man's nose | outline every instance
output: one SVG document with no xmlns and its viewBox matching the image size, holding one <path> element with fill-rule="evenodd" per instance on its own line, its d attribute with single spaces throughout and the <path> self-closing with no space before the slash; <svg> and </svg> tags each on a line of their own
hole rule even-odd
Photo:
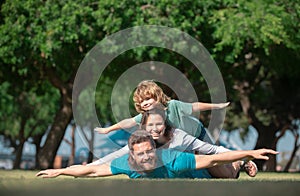
<svg viewBox="0 0 300 196">
<path fill-rule="evenodd" d="M 150 157 L 148 153 L 146 152 L 144 152 L 143 157 L 144 159 L 148 160 Z"/>
</svg>

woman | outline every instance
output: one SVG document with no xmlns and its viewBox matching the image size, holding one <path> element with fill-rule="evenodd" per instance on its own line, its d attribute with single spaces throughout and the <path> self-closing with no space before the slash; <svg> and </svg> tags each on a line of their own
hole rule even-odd
<svg viewBox="0 0 300 196">
<path fill-rule="evenodd" d="M 152 137 L 156 142 L 158 148 L 173 148 L 182 151 L 190 152 L 194 152 L 198 154 L 213 154 L 222 153 L 230 150 L 220 146 L 213 145 L 204 142 L 194 137 L 179 129 L 172 128 L 166 124 L 165 119 L 165 111 L 161 109 L 153 109 L 144 113 L 142 119 L 141 124 L 141 128 L 151 133 Z M 231 164 L 210 168 L 209 172 L 213 177 L 218 178 L 238 178 L 240 169 L 243 165 L 243 161 L 239 161 Z M 129 152 L 128 146 L 127 145 L 121 149 L 102 158 L 88 165 L 97 165 L 108 162 Z M 245 164 L 245 168 L 248 175 L 252 177 L 256 176 L 257 170 L 255 165 L 251 160 Z"/>
<path fill-rule="evenodd" d="M 160 109 L 154 109 L 148 111 L 144 113 L 141 123 L 141 127 L 150 133 L 155 141 L 158 148 L 173 148 L 182 151 L 189 152 L 193 152 L 199 154 L 216 154 L 226 152 L 230 150 L 223 147 L 209 144 L 189 135 L 185 132 L 179 129 L 172 128 L 165 123 L 165 111 Z M 231 164 L 223 165 L 215 167 L 208 169 L 209 173 L 216 178 L 238 178 L 240 169 L 243 167 L 246 171 L 249 176 L 254 177 L 257 172 L 257 168 L 254 162 L 250 161 L 245 162 L 243 161 L 238 161 Z"/>
</svg>

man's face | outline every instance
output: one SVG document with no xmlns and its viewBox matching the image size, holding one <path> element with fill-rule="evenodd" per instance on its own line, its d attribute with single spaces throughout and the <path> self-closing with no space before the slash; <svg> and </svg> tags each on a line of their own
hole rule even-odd
<svg viewBox="0 0 300 196">
<path fill-rule="evenodd" d="M 134 151 L 130 152 L 134 159 L 137 165 L 144 171 L 152 171 L 156 166 L 156 159 L 157 161 L 155 150 L 149 141 L 146 141 L 138 144 L 134 144 L 133 146 L 133 150 Z"/>
</svg>

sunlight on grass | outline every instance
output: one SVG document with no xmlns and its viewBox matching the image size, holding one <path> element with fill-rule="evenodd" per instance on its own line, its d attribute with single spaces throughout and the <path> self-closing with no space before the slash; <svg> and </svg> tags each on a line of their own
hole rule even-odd
<svg viewBox="0 0 300 196">
<path fill-rule="evenodd" d="M 248 176 L 244 173 L 241 173 L 239 179 L 202 179 L 160 179 L 163 181 L 182 181 L 180 180 L 189 181 L 300 181 L 300 173 L 281 173 L 259 172 L 256 177 L 253 178 Z M 44 181 L 46 180 L 34 176 L 38 171 L 11 170 L 10 170 L 0 170 L 0 186 L 7 185 L 12 185 L 16 182 L 23 184 L 34 182 Z M 68 176 L 60 176 L 54 179 L 46 179 L 53 182 L 58 181 L 66 181 L 87 180 L 105 180 L 109 179 L 113 180 L 113 179 L 117 180 L 120 179 L 124 180 L 129 178 L 124 175 L 119 175 L 115 176 L 98 178 L 76 178 Z M 148 180 L 153 180 L 152 178 Z"/>
<path fill-rule="evenodd" d="M 26 196 L 41 195 L 46 196 L 71 195 L 73 196 L 96 195 L 114 196 L 119 195 L 141 195 L 145 196 L 162 195 L 194 195 L 201 192 L 202 195 L 239 195 L 248 196 L 259 195 L 265 193 L 264 195 L 279 195 L 286 194 L 287 190 L 290 195 L 298 195 L 300 188 L 298 185 L 300 181 L 300 173 L 268 173 L 260 172 L 254 179 L 242 173 L 239 179 L 152 179 L 137 179 L 133 180 L 124 175 L 120 175 L 111 177 L 93 178 L 77 178 L 65 176 L 61 176 L 53 179 L 44 179 L 35 177 L 36 171 L 11 170 L 11 171 L 0 170 L 0 195 L 11 195 L 15 196 L 19 195 Z"/>
</svg>

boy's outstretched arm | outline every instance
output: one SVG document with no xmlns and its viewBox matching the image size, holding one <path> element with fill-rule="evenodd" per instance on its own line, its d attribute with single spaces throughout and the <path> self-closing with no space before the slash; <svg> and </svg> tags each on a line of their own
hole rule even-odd
<svg viewBox="0 0 300 196">
<path fill-rule="evenodd" d="M 192 104 L 192 108 L 193 112 L 202 111 L 216 109 L 222 109 L 226 107 L 230 104 L 230 102 L 222 103 L 209 103 L 199 102 L 195 102 L 193 103 Z"/>
<path fill-rule="evenodd" d="M 53 169 L 43 170 L 37 173 L 36 176 L 37 177 L 48 178 L 54 178 L 61 175 L 71 176 L 78 177 L 95 177 L 108 176 L 112 175 L 111 169 L 109 164 L 101 164 L 103 165 L 91 166 L 81 165 L 73 166 L 65 168 L 59 169 Z"/>
<path fill-rule="evenodd" d="M 218 154 L 208 155 L 195 155 L 196 163 L 196 169 L 208 168 L 211 167 L 224 164 L 229 163 L 240 160 L 245 159 L 251 160 L 254 159 L 268 160 L 270 158 L 266 155 L 271 154 L 275 155 L 279 153 L 275 151 L 270 149 L 257 149 L 259 150 L 255 150 L 235 151 L 231 151 Z"/>
<path fill-rule="evenodd" d="M 97 127 L 93 130 L 96 131 L 97 131 L 97 132 L 102 134 L 106 134 L 112 131 L 114 131 L 120 129 L 125 129 L 133 127 L 137 124 L 134 119 L 135 118 L 127 118 L 129 119 L 125 119 L 111 126 L 103 128 L 99 127 Z"/>
</svg>

